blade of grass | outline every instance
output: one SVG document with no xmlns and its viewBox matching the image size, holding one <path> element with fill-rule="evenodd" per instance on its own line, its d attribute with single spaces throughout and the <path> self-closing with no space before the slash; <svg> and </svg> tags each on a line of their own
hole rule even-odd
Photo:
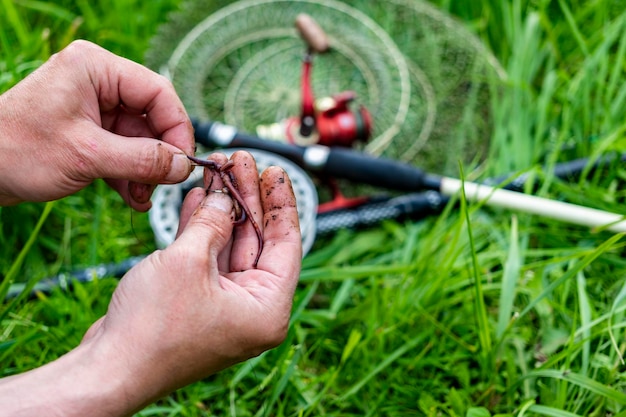
<svg viewBox="0 0 626 417">
<path fill-rule="evenodd" d="M 590 265 L 596 259 L 607 251 L 624 236 L 621 234 L 617 234 L 612 236 L 574 265 L 564 274 L 559 278 L 552 282 L 520 312 L 519 316 L 520 318 L 524 316 L 536 306 L 542 299 L 551 294 L 553 290 L 564 282 L 571 279 L 576 276 L 576 274 L 584 268 Z"/>
<path fill-rule="evenodd" d="M 626 364 L 625 363 L 622 353 L 619 347 L 617 342 L 617 338 L 613 328 L 614 326 L 613 319 L 617 313 L 618 309 L 626 299 L 626 281 L 625 281 L 620 291 L 613 302 L 610 311 L 608 319 L 608 331 L 611 343 L 613 348 L 617 354 L 622 365 Z"/>
<path fill-rule="evenodd" d="M 589 300 L 586 289 L 586 279 L 583 272 L 579 271 L 577 275 L 578 300 L 581 325 L 585 329 L 582 334 L 583 338 L 582 357 L 581 373 L 586 375 L 589 369 L 591 344 L 591 330 L 587 327 L 591 320 L 591 309 Z"/>
<path fill-rule="evenodd" d="M 567 4 L 562 0 L 557 1 L 565 17 L 570 29 L 580 48 L 585 57 L 589 56 L 589 50 L 584 38 L 578 27 L 578 24 L 571 11 Z"/>
<path fill-rule="evenodd" d="M 529 378 L 548 378 L 565 381 L 573 384 L 581 388 L 592 392 L 612 401 L 614 401 L 620 404 L 626 404 L 626 393 L 619 391 L 578 373 L 563 371 L 552 369 L 538 369 L 530 372 L 522 377 L 522 379 Z"/>
<path fill-rule="evenodd" d="M 526 412 L 531 406 L 535 404 L 535 400 L 533 399 L 532 399 L 525 401 L 519 408 L 519 412 L 517 415 L 517 417 L 524 417 L 524 416 Z"/>
<path fill-rule="evenodd" d="M 508 254 L 504 268 L 500 293 L 498 321 L 496 328 L 496 338 L 500 339 L 503 335 L 511 322 L 513 308 L 516 292 L 517 281 L 520 274 L 521 264 L 521 258 L 519 246 L 518 225 L 517 217 L 513 215 L 511 223 L 511 234 Z"/>
<path fill-rule="evenodd" d="M 349 388 L 339 399 L 340 402 L 346 401 L 348 398 L 354 395 L 362 388 L 373 378 L 389 366 L 395 361 L 417 346 L 425 337 L 424 335 L 420 335 L 408 341 L 387 356 L 360 380 Z"/>
<path fill-rule="evenodd" d="M 403 273 L 410 267 L 406 265 L 351 265 L 341 267 L 337 266 L 323 267 L 306 270 L 302 271 L 300 277 L 300 282 L 306 283 L 314 281 L 327 282 L 348 280 L 351 279 L 360 279 L 383 275 Z"/>
<path fill-rule="evenodd" d="M 265 416 L 272 415 L 271 413 L 275 403 L 287 387 L 289 380 L 294 373 L 303 351 L 298 347 L 294 348 L 295 352 L 291 352 L 288 364 L 280 379 L 274 385 L 271 396 L 268 403 L 263 407 L 261 415 Z"/>
<path fill-rule="evenodd" d="M 47 202 L 44 206 L 38 221 L 26 242 L 15 259 L 0 286 L 0 300 L 4 300 L 11 286 L 14 282 L 26 256 L 35 242 L 40 231 L 54 206 L 54 202 Z M 0 314 L 0 323 L 16 301 L 16 300 L 13 300 Z"/>
<path fill-rule="evenodd" d="M 2 0 L 2 7 L 5 15 L 7 19 L 9 25 L 13 30 L 16 36 L 19 43 L 22 47 L 26 47 L 30 40 L 29 31 L 27 25 L 21 17 L 12 0 Z"/>
<path fill-rule="evenodd" d="M 617 51 L 614 63 L 609 80 L 607 88 L 607 93 L 606 95 L 607 99 L 616 97 L 616 90 L 622 81 L 622 70 L 619 68 L 623 68 L 626 55 L 626 31 L 623 30 L 625 15 L 618 24 L 621 30 L 619 31 L 621 34 Z"/>
<path fill-rule="evenodd" d="M 528 407 L 528 411 L 547 416 L 554 417 L 584 417 L 577 414 L 547 406 L 540 405 L 534 404 Z"/>
<path fill-rule="evenodd" d="M 491 342 L 491 331 L 489 325 L 488 316 L 484 296 L 481 277 L 479 275 L 479 268 L 472 230 L 464 184 L 465 179 L 462 164 L 459 165 L 462 184 L 461 191 L 461 216 L 465 219 L 472 261 L 472 272 L 474 292 L 474 312 L 481 349 L 480 353 L 483 359 L 483 371 L 487 372 L 487 365 L 491 352 L 492 347 Z"/>
<path fill-rule="evenodd" d="M 34 0 L 19 0 L 15 2 L 17 2 L 20 6 L 52 16 L 68 22 L 72 22 L 76 17 L 76 15 L 67 9 L 54 3 Z"/>
</svg>

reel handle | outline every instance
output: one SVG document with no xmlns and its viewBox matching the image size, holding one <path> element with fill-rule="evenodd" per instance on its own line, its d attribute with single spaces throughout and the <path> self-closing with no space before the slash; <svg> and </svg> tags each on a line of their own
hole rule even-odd
<svg viewBox="0 0 626 417">
<path fill-rule="evenodd" d="M 330 48 L 328 39 L 326 34 L 323 30 L 313 18 L 307 14 L 301 13 L 296 18 L 295 25 L 301 37 L 307 44 L 310 49 L 311 50 L 318 53 L 324 53 Z"/>
</svg>

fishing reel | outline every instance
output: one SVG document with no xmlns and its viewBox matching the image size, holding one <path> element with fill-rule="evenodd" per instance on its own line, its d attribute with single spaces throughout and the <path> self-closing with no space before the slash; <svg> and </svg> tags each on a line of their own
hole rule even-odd
<svg viewBox="0 0 626 417">
<path fill-rule="evenodd" d="M 295 25 L 300 35 L 308 46 L 303 60 L 301 82 L 301 111 L 300 116 L 292 117 L 277 123 L 257 126 L 257 135 L 262 138 L 276 140 L 303 146 L 318 144 L 329 146 L 337 146 L 350 147 L 357 141 L 365 142 L 369 139 L 372 129 L 372 117 L 368 110 L 362 105 L 355 109 L 352 105 L 356 98 L 356 93 L 352 91 L 345 91 L 330 97 L 315 100 L 312 87 L 311 76 L 314 53 L 326 53 L 330 47 L 326 34 L 311 17 L 305 14 L 299 14 L 296 19 Z"/>
<path fill-rule="evenodd" d="M 329 146 L 336 146 L 351 147 L 357 141 L 366 142 L 370 135 L 371 129 L 371 114 L 361 105 L 357 110 L 350 107 L 351 102 L 355 99 L 356 95 L 350 91 L 346 91 L 335 96 L 317 100 L 314 115 L 307 115 L 299 117 L 293 117 L 280 122 L 269 125 L 261 125 L 257 127 L 257 135 L 265 139 L 281 141 L 302 146 L 318 144 Z M 310 119 L 314 123 L 307 123 Z"/>
</svg>

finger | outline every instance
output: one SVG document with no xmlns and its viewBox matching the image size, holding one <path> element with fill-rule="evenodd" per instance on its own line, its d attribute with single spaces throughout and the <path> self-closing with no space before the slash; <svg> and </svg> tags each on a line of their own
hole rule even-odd
<svg viewBox="0 0 626 417">
<path fill-rule="evenodd" d="M 194 149 L 193 128 L 189 118 L 171 83 L 163 77 L 157 75 L 158 79 L 142 82 L 137 82 L 136 78 L 129 80 L 122 78 L 120 82 L 121 100 L 127 107 L 145 112 L 147 122 L 153 132 L 163 141 L 179 148 L 189 155 L 193 154 Z M 154 87 L 154 96 L 150 97 L 150 92 L 141 89 L 150 87 Z M 161 87 L 157 81 L 161 81 Z"/>
<path fill-rule="evenodd" d="M 203 188 L 199 187 L 195 187 L 188 192 L 182 204 L 180 213 L 179 218 L 179 222 L 178 229 L 176 235 L 177 239 L 185 228 L 191 216 L 202 202 L 207 194 Z"/>
<path fill-rule="evenodd" d="M 263 213 L 259 191 L 259 176 L 256 164 L 250 152 L 238 151 L 232 155 L 231 160 L 234 165 L 231 171 L 236 181 L 236 185 L 238 192 L 242 198 L 252 218 L 246 220 L 235 228 L 234 233 L 233 249 L 231 252 L 231 271 L 241 271 L 253 268 L 254 263 L 261 248 L 259 244 L 259 240 L 257 230 L 262 234 L 262 219 Z"/>
<path fill-rule="evenodd" d="M 90 162 L 82 164 L 78 164 L 76 169 L 84 169 L 89 179 L 102 178 L 126 181 L 109 181 L 130 206 L 139 210 L 145 210 L 150 207 L 149 202 L 152 194 L 157 184 L 168 184 L 180 182 L 186 179 L 192 171 L 192 166 L 186 155 L 173 146 L 155 139 L 139 137 L 124 137 L 93 126 L 88 132 L 92 137 L 98 139 L 96 148 L 84 148 L 82 151 Z"/>
<path fill-rule="evenodd" d="M 172 245 L 184 251 L 193 251 L 194 254 L 206 258 L 207 267 L 212 266 L 219 270 L 219 256 L 227 245 L 232 235 L 233 224 L 232 201 L 230 197 L 226 194 L 209 192 L 204 198 L 189 218 L 182 232 Z"/>
<path fill-rule="evenodd" d="M 132 114 L 125 111 L 115 110 L 115 111 L 101 114 L 101 119 L 102 127 L 107 130 L 122 136 L 133 137 L 140 137 L 157 138 L 157 135 L 152 130 L 148 124 L 145 115 Z"/>
<path fill-rule="evenodd" d="M 109 178 L 121 178 L 148 184 L 177 183 L 186 179 L 191 172 L 192 167 L 187 155 L 174 146 L 156 139 L 140 137 L 125 137 L 103 130 L 95 129 L 94 135 L 100 135 L 98 146 L 98 159 L 93 169 L 95 174 Z"/>
<path fill-rule="evenodd" d="M 232 197 L 228 194 L 224 192 L 224 184 L 219 173 L 216 169 L 206 168 L 205 166 L 203 178 L 207 194 L 219 194 L 228 197 L 231 201 L 231 208 L 232 206 Z M 219 254 L 217 259 L 218 263 L 218 269 L 221 271 L 230 272 L 229 266 L 230 264 L 232 244 L 232 232 L 231 235 Z M 228 158 L 223 153 L 212 153 L 207 159 L 214 162 L 219 166 L 221 166 L 228 162 Z M 232 230 L 232 226 L 234 222 L 234 211 L 230 220 Z"/>
<path fill-rule="evenodd" d="M 106 316 L 101 316 L 97 321 L 92 324 L 84 335 L 81 341 L 81 343 L 87 342 L 95 336 L 101 329 Z"/>
<path fill-rule="evenodd" d="M 260 182 L 260 193 L 264 215 L 263 220 L 264 234 L 264 247 L 257 268 L 272 273 L 279 282 L 275 282 L 274 284 L 289 291 L 294 291 L 299 276 L 302 254 L 301 236 L 296 203 L 290 180 L 284 170 L 278 167 L 270 167 L 263 172 Z"/>
<path fill-rule="evenodd" d="M 125 183 L 118 181 L 109 181 L 128 203 L 134 207 L 145 207 L 149 201 L 156 184 L 163 183 L 174 183 L 182 181 L 188 177 L 192 170 L 192 166 L 186 155 L 174 146 L 155 139 L 136 137 L 126 137 L 117 135 L 92 125 L 85 127 L 82 134 L 94 139 L 91 146 L 83 146 L 80 150 L 79 162 L 71 165 L 69 169 L 77 172 L 70 172 L 68 176 L 77 178 L 86 177 L 85 179 L 106 178 L 113 180 L 125 180 L 130 181 L 130 185 L 124 186 Z"/>
<path fill-rule="evenodd" d="M 138 202 L 136 199 L 131 196 L 131 187 L 128 180 L 114 179 L 108 178 L 104 180 L 111 188 L 117 191 L 122 198 L 129 206 L 135 210 L 142 212 L 146 212 L 151 208 L 152 204 L 149 200 L 149 197 L 142 202 Z"/>
<path fill-rule="evenodd" d="M 112 53 L 95 45 L 83 42 L 76 42 L 77 47 L 90 51 L 94 58 L 89 61 L 89 70 L 92 77 L 102 111 L 107 112 L 121 105 L 133 112 L 146 115 L 147 122 L 151 129 L 160 139 L 180 149 L 185 153 L 189 155 L 193 154 L 194 146 L 192 125 L 182 103 L 170 81 L 164 77 L 139 64 L 123 58 L 111 59 Z M 99 59 L 103 54 L 108 57 Z"/>
<path fill-rule="evenodd" d="M 138 183 L 133 181 L 128 181 L 128 190 L 130 201 L 131 206 L 135 207 L 144 206 L 150 204 L 151 207 L 150 199 L 153 193 L 157 186 L 153 184 Z"/>
</svg>

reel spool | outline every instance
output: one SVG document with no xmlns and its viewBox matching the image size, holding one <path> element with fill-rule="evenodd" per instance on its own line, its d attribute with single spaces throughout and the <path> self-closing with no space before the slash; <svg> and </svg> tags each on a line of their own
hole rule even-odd
<svg viewBox="0 0 626 417">
<path fill-rule="evenodd" d="M 313 245 L 316 235 L 316 221 L 318 202 L 318 197 L 315 186 L 309 176 L 299 167 L 290 161 L 274 153 L 253 149 L 243 149 L 253 154 L 259 173 L 271 166 L 279 166 L 285 170 L 291 181 L 296 200 L 302 238 L 303 256 L 307 254 Z M 197 166 L 186 181 L 178 184 L 159 185 L 153 193 L 153 206 L 149 212 L 149 221 L 154 233 L 158 248 L 165 248 L 174 241 L 178 229 L 180 209 L 185 195 L 191 188 L 202 185 L 203 167 Z M 230 157 L 237 149 L 219 150 Z M 204 159 L 208 154 L 197 156 Z"/>
</svg>

